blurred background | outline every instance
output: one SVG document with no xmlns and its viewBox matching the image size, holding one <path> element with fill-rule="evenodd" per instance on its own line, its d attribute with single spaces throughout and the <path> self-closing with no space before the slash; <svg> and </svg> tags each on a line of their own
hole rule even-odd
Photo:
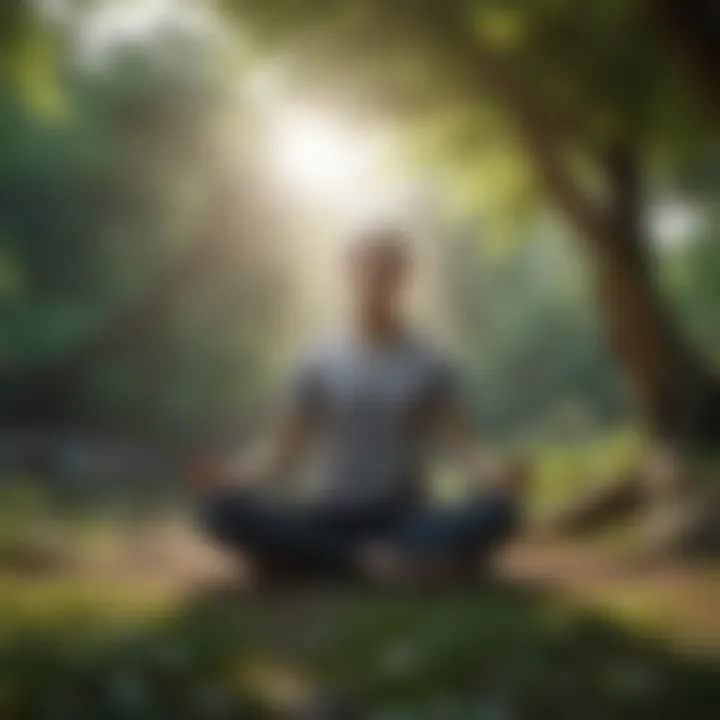
<svg viewBox="0 0 720 720">
<path fill-rule="evenodd" d="M 720 490 L 714 456 L 720 444 L 720 204 L 720 8 L 701 0 L 216 0 L 5 0 L 0 8 L 0 713 L 1 717 L 283 717 L 305 697 L 348 695 L 372 718 L 587 718 L 716 716 L 720 591 L 715 552 L 720 546 Z M 377 217 L 408 227 L 417 244 L 421 272 L 413 312 L 459 356 L 468 407 L 489 447 L 530 457 L 533 468 L 532 518 L 560 515 L 561 538 L 521 546 L 501 568 L 514 585 L 440 600 L 365 597 L 232 601 L 204 597 L 229 572 L 192 529 L 183 472 L 197 452 L 225 450 L 255 436 L 274 414 L 292 358 L 342 310 L 335 262 L 349 230 Z M 440 497 L 457 497 L 461 485 L 440 462 L 435 483 Z M 324 698 L 297 717 L 351 717 Z"/>
</svg>

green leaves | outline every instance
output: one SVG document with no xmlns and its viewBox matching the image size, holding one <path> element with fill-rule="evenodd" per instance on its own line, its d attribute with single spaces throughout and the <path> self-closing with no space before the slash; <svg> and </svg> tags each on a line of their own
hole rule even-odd
<svg viewBox="0 0 720 720">
<path fill-rule="evenodd" d="M 4 244 L 0 236 L 0 309 L 7 303 L 15 301 L 21 297 L 26 287 L 26 279 L 20 263 L 18 259 L 8 246 Z"/>
<path fill-rule="evenodd" d="M 0 10 L 0 76 L 6 84 L 14 88 L 29 106 L 44 118 L 50 120 L 62 119 L 68 113 L 68 107 L 60 86 L 58 72 L 61 59 L 59 51 L 59 39 L 48 25 L 44 24 L 33 3 L 25 0 L 6 0 Z"/>
<path fill-rule="evenodd" d="M 475 17 L 475 29 L 493 49 L 505 52 L 519 49 L 525 40 L 528 32 L 527 15 L 520 7 L 510 7 L 508 3 L 485 3 L 479 7 Z"/>
</svg>

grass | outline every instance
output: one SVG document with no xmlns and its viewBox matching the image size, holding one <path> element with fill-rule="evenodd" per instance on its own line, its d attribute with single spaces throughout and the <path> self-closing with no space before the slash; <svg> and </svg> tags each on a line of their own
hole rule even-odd
<svg viewBox="0 0 720 720">
<path fill-rule="evenodd" d="M 658 720 L 715 718 L 720 704 L 720 664 L 711 657 L 687 652 L 670 643 L 662 629 L 671 619 L 662 599 L 635 587 L 613 587 L 611 595 L 580 603 L 522 587 L 498 585 L 428 597 L 395 596 L 362 590 L 319 589 L 262 596 L 212 592 L 210 587 L 196 586 L 180 590 L 136 574 L 110 573 L 105 579 L 71 571 L 44 573 L 10 573 L 0 574 L 0 719 L 17 720 L 210 720 L 300 717 L 323 720 L 318 706 L 299 716 L 294 709 L 322 698 L 345 699 L 368 720 L 436 719 L 441 720 Z M 540 457 L 541 502 L 550 505 L 567 495 L 570 485 L 601 464 L 602 452 L 595 461 L 584 450 Z M 10 513 L 0 545 L 12 548 L 28 539 L 28 527 L 42 523 L 43 511 L 35 499 L 25 499 L 26 513 Z M 83 525 L 69 534 L 84 546 L 101 549 L 118 541 L 108 526 Z M 632 452 L 631 443 L 621 444 L 603 462 L 619 466 Z M 332 717 L 348 720 L 353 717 L 347 709 Z"/>
<path fill-rule="evenodd" d="M 558 446 L 544 445 L 533 454 L 536 469 L 531 500 L 533 509 L 540 513 L 555 509 L 592 486 L 610 481 L 639 466 L 644 452 L 644 440 L 635 430 L 621 429 L 602 437 L 587 442 Z"/>
<path fill-rule="evenodd" d="M 720 672 L 705 660 L 684 656 L 608 620 L 582 613 L 529 591 L 501 587 L 422 598 L 391 596 L 363 591 L 318 590 L 263 598 L 201 592 L 192 598 L 146 595 L 142 587 L 104 588 L 66 580 L 53 586 L 3 581 L 3 601 L 0 607 L 0 718 L 189 718 L 287 718 L 288 708 L 317 694 L 351 698 L 369 718 L 613 718 L 711 718 L 720 701 Z"/>
</svg>

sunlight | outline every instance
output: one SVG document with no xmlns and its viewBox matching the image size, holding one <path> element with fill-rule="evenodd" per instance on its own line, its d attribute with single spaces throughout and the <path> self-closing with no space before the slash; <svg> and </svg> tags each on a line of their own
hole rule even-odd
<svg viewBox="0 0 720 720">
<path fill-rule="evenodd" d="M 90 66 L 101 64 L 115 51 L 130 46 L 137 46 L 158 41 L 163 35 L 172 34 L 193 37 L 220 37 L 220 29 L 216 15 L 210 6 L 202 0 L 108 0 L 80 11 L 60 0 L 51 0 L 48 12 L 53 19 L 74 25 L 79 55 L 83 62 Z"/>
<path fill-rule="evenodd" d="M 350 201 L 373 176 L 377 172 L 378 154 L 376 145 L 368 135 L 337 123 L 331 118 L 310 110 L 293 109 L 277 112 L 271 131 L 271 160 L 279 182 L 293 192 L 301 193 L 308 200 L 337 202 Z"/>
</svg>

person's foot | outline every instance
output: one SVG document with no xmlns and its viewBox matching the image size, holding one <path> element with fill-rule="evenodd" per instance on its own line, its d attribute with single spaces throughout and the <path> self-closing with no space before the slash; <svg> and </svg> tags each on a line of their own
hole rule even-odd
<svg viewBox="0 0 720 720">
<path fill-rule="evenodd" d="M 418 559 L 412 559 L 392 545 L 377 543 L 364 547 L 360 553 L 359 562 L 362 575 L 371 582 L 386 588 L 403 589 L 423 589 L 446 588 L 466 581 L 469 575 L 467 567 L 451 558 L 441 557 Z"/>
<path fill-rule="evenodd" d="M 416 569 L 407 557 L 395 547 L 385 543 L 372 543 L 361 548 L 358 557 L 358 563 L 361 575 L 372 583 L 391 588 L 402 588 L 413 584 L 416 574 Z"/>
</svg>

